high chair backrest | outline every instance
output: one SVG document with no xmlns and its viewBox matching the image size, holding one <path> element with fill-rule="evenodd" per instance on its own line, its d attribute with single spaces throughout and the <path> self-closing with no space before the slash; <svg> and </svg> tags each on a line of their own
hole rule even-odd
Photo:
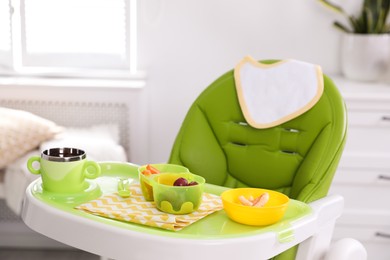
<svg viewBox="0 0 390 260">
<path fill-rule="evenodd" d="M 233 70 L 223 75 L 203 91 L 191 106 L 186 116 L 174 143 L 169 162 L 186 166 L 193 173 L 203 176 L 208 183 L 229 187 L 256 187 L 277 190 L 287 195 L 291 198 L 306 202 L 310 202 L 325 196 L 328 191 L 345 144 L 347 125 L 345 104 L 339 92 L 331 79 L 324 75 L 324 91 L 319 101 L 307 112 L 283 124 L 267 129 L 256 129 L 249 126 L 245 120 L 239 104 L 235 87 L 234 75 Z"/>
</svg>

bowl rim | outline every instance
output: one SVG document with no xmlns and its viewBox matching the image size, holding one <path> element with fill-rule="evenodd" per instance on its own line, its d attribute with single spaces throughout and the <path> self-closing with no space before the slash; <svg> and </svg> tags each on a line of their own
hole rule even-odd
<svg viewBox="0 0 390 260">
<path fill-rule="evenodd" d="M 206 182 L 205 178 L 199 175 L 194 174 L 190 172 L 162 172 L 164 173 L 155 174 L 155 175 L 150 177 L 149 180 L 150 180 L 150 184 L 152 184 L 153 189 L 154 187 L 154 185 L 160 185 L 164 187 L 168 187 L 176 189 L 180 189 L 187 188 L 187 189 L 193 187 L 199 187 L 203 186 Z M 160 183 L 158 183 L 155 179 L 168 174 L 183 174 L 195 176 L 201 180 L 201 183 L 198 183 L 198 185 L 186 186 L 173 186 Z"/>
<path fill-rule="evenodd" d="M 220 196 L 223 203 L 225 203 L 241 208 L 258 210 L 267 209 L 276 209 L 281 208 L 287 206 L 290 201 L 290 198 L 286 195 L 280 192 L 274 190 L 268 189 L 258 188 L 248 187 L 246 187 L 241 188 L 233 188 L 222 192 Z M 272 206 L 267 206 L 254 208 L 254 207 L 244 205 L 227 200 L 226 197 L 228 193 L 237 192 L 237 190 L 244 190 L 242 189 L 249 190 L 247 189 L 256 190 L 265 190 L 263 191 L 274 193 L 286 199 L 286 202 L 278 205 Z"/>
<path fill-rule="evenodd" d="M 189 173 L 189 169 L 183 165 L 178 164 L 164 163 L 149 163 L 147 164 L 139 165 L 137 168 L 137 169 L 139 172 L 141 168 L 146 168 L 147 165 L 156 166 L 162 166 L 166 165 L 171 166 L 179 166 L 181 168 L 188 170 Z"/>
<path fill-rule="evenodd" d="M 152 179 L 153 176 L 164 173 L 170 173 L 168 172 L 163 172 L 157 173 L 150 175 L 145 175 L 141 172 L 147 167 L 145 166 L 150 165 L 156 167 L 167 165 L 170 166 L 179 166 L 184 171 L 182 171 L 183 173 L 190 172 L 188 168 L 182 165 L 177 164 L 163 163 L 149 163 L 147 164 L 141 165 L 137 167 L 138 175 L 140 179 L 148 180 Z"/>
</svg>

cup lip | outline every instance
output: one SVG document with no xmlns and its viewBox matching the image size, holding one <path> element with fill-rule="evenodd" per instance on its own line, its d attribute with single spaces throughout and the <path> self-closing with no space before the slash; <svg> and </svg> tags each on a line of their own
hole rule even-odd
<svg viewBox="0 0 390 260">
<path fill-rule="evenodd" d="M 57 162 L 67 162 L 80 161 L 86 158 L 86 154 L 85 151 L 77 148 L 64 147 L 62 148 L 52 148 L 45 150 L 41 153 L 41 158 L 45 160 Z"/>
</svg>

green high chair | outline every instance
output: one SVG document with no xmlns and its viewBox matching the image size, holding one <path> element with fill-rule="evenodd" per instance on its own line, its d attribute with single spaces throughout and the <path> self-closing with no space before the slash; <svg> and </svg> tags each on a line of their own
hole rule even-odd
<svg viewBox="0 0 390 260">
<path fill-rule="evenodd" d="M 324 197 L 328 192 L 346 141 L 347 125 L 347 118 L 345 105 L 339 92 L 331 79 L 324 75 L 324 92 L 319 101 L 307 112 L 283 124 L 267 129 L 255 129 L 248 125 L 244 117 L 239 104 L 235 87 L 234 72 L 231 70 L 219 78 L 203 91 L 190 108 L 186 116 L 174 143 L 169 162 L 186 166 L 192 173 L 203 176 L 208 183 L 232 188 L 245 187 L 253 187 L 271 189 L 281 192 L 294 199 L 308 203 Z M 293 247 L 272 259 L 295 259 L 297 247 Z"/>
<path fill-rule="evenodd" d="M 31 183 L 26 190 L 22 213 L 23 220 L 29 228 L 62 243 L 100 255 L 101 259 L 164 260 L 178 259 L 191 260 L 239 259 L 256 260 L 271 258 L 277 259 L 318 260 L 366 260 L 367 253 L 362 245 L 354 239 L 342 239 L 330 244 L 336 220 L 342 213 L 343 201 L 341 196 L 327 193 L 343 149 L 346 137 L 346 112 L 342 98 L 330 79 L 324 75 L 324 91 L 319 101 L 308 111 L 296 118 L 274 127 L 260 130 L 250 127 L 244 119 L 237 98 L 232 70 L 212 83 L 197 99 L 188 112 L 173 147 L 169 162 L 186 166 L 193 173 L 204 176 L 209 184 L 204 186 L 207 193 L 221 194 L 228 187 L 258 187 L 276 190 L 288 195 L 291 199 L 284 218 L 276 224 L 265 227 L 249 227 L 230 221 L 223 210 L 214 213 L 177 232 L 124 221 L 119 221 L 78 210 L 79 200 L 91 202 L 89 195 L 95 196 L 96 186 L 104 195 L 115 196 L 123 179 L 129 182 L 138 180 L 138 165 L 119 162 L 100 162 L 102 176 L 91 182 L 82 194 L 56 194 L 43 189 L 41 177 Z"/>
</svg>

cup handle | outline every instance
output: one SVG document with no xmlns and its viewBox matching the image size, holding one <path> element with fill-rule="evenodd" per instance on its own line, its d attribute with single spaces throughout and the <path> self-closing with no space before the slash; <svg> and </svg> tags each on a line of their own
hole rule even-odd
<svg viewBox="0 0 390 260">
<path fill-rule="evenodd" d="M 100 174 L 101 173 L 101 169 L 99 164 L 93 161 L 86 161 L 84 167 L 84 173 L 85 177 L 89 179 L 93 179 L 97 178 Z M 95 169 L 91 171 L 90 171 L 87 169 L 91 167 Z"/>
<path fill-rule="evenodd" d="M 29 171 L 33 174 L 38 174 L 36 175 L 40 174 L 40 168 L 38 169 L 36 169 L 31 165 L 35 162 L 39 162 L 40 164 L 40 157 L 38 156 L 32 156 L 34 157 L 30 157 L 27 162 L 27 167 Z"/>
</svg>

